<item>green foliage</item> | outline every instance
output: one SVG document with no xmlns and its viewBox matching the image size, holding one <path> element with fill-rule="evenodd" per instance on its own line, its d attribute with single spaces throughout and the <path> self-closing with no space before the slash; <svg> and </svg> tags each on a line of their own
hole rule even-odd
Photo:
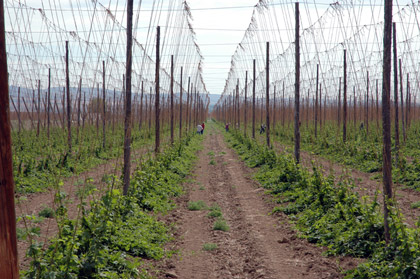
<svg viewBox="0 0 420 279">
<path fill-rule="evenodd" d="M 329 247 L 327 254 L 340 255 L 347 255 L 369 259 L 354 270 L 347 272 L 346 278 L 420 278 L 420 251 L 419 247 L 420 239 L 420 232 L 418 228 L 410 229 L 404 224 L 403 219 L 397 208 L 390 208 L 389 220 L 391 237 L 391 243 L 387 246 L 383 237 L 383 219 L 377 200 L 369 201 L 365 198 L 361 199 L 353 189 L 354 185 L 350 179 L 342 178 L 335 184 L 333 176 L 324 177 L 319 169 L 313 165 L 312 173 L 295 164 L 293 158 L 286 156 L 271 155 L 269 150 L 263 153 L 262 147 L 239 134 L 230 133 L 225 135 L 230 144 L 235 147 L 238 153 L 250 166 L 261 166 L 255 178 L 276 198 L 279 205 L 275 210 L 285 212 L 295 224 L 296 229 L 300 231 L 301 236 L 314 243 Z"/>
<path fill-rule="evenodd" d="M 183 139 L 183 142 L 159 154 L 156 160 L 150 160 L 143 162 L 139 168 L 135 173 L 131 183 L 130 194 L 138 199 L 139 203 L 144 210 L 149 211 L 166 211 L 172 209 L 173 205 L 169 198 L 181 195 L 183 190 L 180 184 L 188 174 L 196 157 L 195 154 L 199 147 L 199 139 L 196 137 Z"/>
<path fill-rule="evenodd" d="M 53 209 L 49 207 L 45 207 L 37 214 L 41 217 L 48 218 L 53 218 L 55 214 Z"/>
<path fill-rule="evenodd" d="M 194 202 L 195 201 L 190 201 L 188 204 L 188 209 L 191 211 L 198 211 L 204 209 L 208 208 L 207 207 L 207 205 L 202 201 L 201 200 Z"/>
<path fill-rule="evenodd" d="M 218 230 L 226 232 L 229 231 L 230 228 L 229 227 L 225 220 L 221 217 L 219 218 L 215 221 L 215 222 L 213 226 L 213 230 Z"/>
<path fill-rule="evenodd" d="M 420 201 L 419 201 L 412 203 L 411 206 L 412 209 L 420 208 Z"/>
<path fill-rule="evenodd" d="M 390 221 L 391 242 L 387 245 L 381 245 L 376 251 L 376 252 L 368 262 L 360 264 L 356 269 L 348 273 L 347 278 L 420 278 L 420 271 L 418 267 L 420 264 L 420 252 L 419 248 L 420 238 L 420 233 L 418 228 L 414 229 L 407 228 L 405 224 L 402 222 L 403 218 L 398 212 L 398 210 L 394 208 L 390 213 Z"/>
<path fill-rule="evenodd" d="M 191 169 L 200 141 L 199 137 L 188 137 L 160 155 L 155 159 L 151 159 L 143 163 L 141 168 L 137 170 L 131 182 L 129 195 L 123 196 L 119 189 L 109 189 L 100 200 L 92 201 L 88 210 L 82 203 L 82 218 L 78 220 L 69 220 L 65 206 L 66 195 L 58 191 L 55 202 L 57 206 L 56 219 L 59 226 L 59 234 L 51 242 L 47 249 L 43 249 L 42 243 L 34 242 L 28 250 L 28 255 L 32 260 L 29 270 L 25 271 L 23 276 L 28 278 L 143 278 L 147 275 L 139 273 L 140 259 L 159 259 L 167 255 L 163 245 L 170 239 L 166 225 L 158 220 L 154 212 L 165 212 L 173 207 L 171 198 L 183 192 L 180 184 Z"/>
<path fill-rule="evenodd" d="M 208 163 L 211 165 L 216 165 L 216 163 L 213 159 Z"/>
<path fill-rule="evenodd" d="M 21 228 L 17 227 L 16 229 L 17 235 L 17 239 L 20 240 L 26 240 L 29 238 L 31 238 L 37 236 L 39 237 L 41 231 L 39 227 L 37 227 Z"/>
<path fill-rule="evenodd" d="M 107 143 L 105 149 L 102 146 L 102 137 L 97 136 L 96 127 L 87 124 L 84 129 L 80 128 L 78 139 L 75 135 L 72 140 L 73 151 L 72 155 L 68 153 L 67 139 L 65 131 L 58 127 L 51 129 L 50 138 L 48 139 L 46 131 L 41 131 L 38 137 L 35 130 L 21 131 L 22 133 L 12 132 L 13 164 L 16 192 L 24 194 L 29 193 L 39 192 L 51 187 L 57 187 L 57 177 L 68 177 L 79 174 L 93 167 L 105 162 L 122 154 L 123 150 L 123 126 L 115 127 L 114 133 L 110 127 L 107 128 Z M 145 137 L 144 132 L 140 133 L 138 130 L 134 130 L 133 135 L 132 148 L 134 149 L 153 142 Z M 76 135 L 76 129 L 73 127 L 72 134 Z"/>
<path fill-rule="evenodd" d="M 356 128 L 352 125 L 348 125 L 348 136 L 345 144 L 342 139 L 342 133 L 339 127 L 334 123 L 326 123 L 322 126 L 322 129 L 318 129 L 318 137 L 314 138 L 314 128 L 311 124 L 307 129 L 305 124 L 301 126 L 301 148 L 305 150 L 343 164 L 351 166 L 365 172 L 376 172 L 381 170 L 382 162 L 382 141 L 372 126 L 370 129 L 371 131 L 368 136 L 365 129 Z M 275 132 L 275 140 L 288 145 L 293 145 L 293 127 L 285 127 Z"/>
<path fill-rule="evenodd" d="M 216 218 L 221 217 L 222 217 L 222 212 L 220 207 L 216 204 L 212 205 L 209 209 L 210 211 L 207 216 L 210 217 Z"/>
<path fill-rule="evenodd" d="M 204 244 L 203 245 L 203 250 L 206 251 L 213 251 L 217 249 L 218 249 L 218 245 L 214 243 L 206 243 Z"/>
<path fill-rule="evenodd" d="M 333 161 L 350 166 L 359 170 L 369 173 L 380 172 L 382 168 L 382 143 L 381 134 L 374 123 L 370 123 L 370 131 L 368 135 L 365 129 L 353 126 L 351 122 L 347 127 L 347 139 L 345 143 L 343 142 L 341 128 L 334 123 L 326 122 L 318 132 L 318 137 L 314 138 L 314 128 L 313 124 L 301 126 L 301 148 L 314 154 L 319 155 Z M 420 150 L 418 147 L 418 139 L 420 135 L 420 122 L 413 122 L 411 126 L 407 129 L 407 140 L 402 142 L 402 132 L 400 132 L 400 141 L 399 162 L 395 163 L 396 153 L 395 147 L 392 151 L 393 165 L 393 178 L 394 182 L 400 183 L 414 189 L 420 189 L 420 178 L 418 174 L 420 171 L 420 163 L 417 158 L 420 156 Z M 293 125 L 283 127 L 274 131 L 274 140 L 282 143 L 286 145 L 293 145 Z M 395 135 L 392 135 L 393 147 L 395 143 Z M 414 159 L 409 160 L 410 157 Z"/>
</svg>

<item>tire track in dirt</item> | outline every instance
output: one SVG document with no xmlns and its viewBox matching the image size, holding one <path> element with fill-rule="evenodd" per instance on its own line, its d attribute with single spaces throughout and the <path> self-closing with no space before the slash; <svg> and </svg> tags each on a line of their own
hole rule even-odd
<svg viewBox="0 0 420 279">
<path fill-rule="evenodd" d="M 288 221 L 287 216 L 280 214 L 274 216 L 270 215 L 273 205 L 266 199 L 270 198 L 264 192 L 251 178 L 252 172 L 239 161 L 237 155 L 227 147 L 220 132 L 210 125 L 204 143 L 204 150 L 199 153 L 199 161 L 195 171 L 196 183 L 190 183 L 188 198 L 192 201 L 203 200 L 209 205 L 216 203 L 220 206 L 223 216 L 230 228 L 228 232 L 216 231 L 212 230 L 214 220 L 207 217 L 207 211 L 187 211 L 185 202 L 177 212 L 181 216 L 177 223 L 178 233 L 181 238 L 175 245 L 181 251 L 179 256 L 175 259 L 171 259 L 167 265 L 162 278 L 174 277 L 183 278 L 288 278 L 338 278 L 342 277 L 339 270 L 355 267 L 356 260 L 349 258 L 327 258 L 321 255 L 325 249 L 313 246 L 302 239 L 297 238 Z M 203 243 L 217 243 L 218 249 L 211 252 L 202 251 Z M 214 152 L 214 157 L 206 155 L 210 152 Z M 213 157 L 216 164 L 209 164 Z"/>
</svg>

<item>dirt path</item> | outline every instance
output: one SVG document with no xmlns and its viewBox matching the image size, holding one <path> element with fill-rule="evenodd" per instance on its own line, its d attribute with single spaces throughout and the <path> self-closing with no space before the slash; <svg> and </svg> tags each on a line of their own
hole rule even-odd
<svg viewBox="0 0 420 279">
<path fill-rule="evenodd" d="M 59 190 L 66 194 L 65 204 L 68 211 L 67 212 L 70 219 L 76 219 L 79 213 L 80 195 L 80 191 L 87 188 L 92 186 L 99 190 L 93 194 L 87 197 L 87 201 L 100 197 L 105 189 L 107 182 L 102 179 L 107 175 L 113 175 L 120 176 L 122 167 L 122 158 L 115 158 L 90 170 L 64 180 L 62 185 Z M 49 191 L 27 195 L 22 201 L 16 204 L 16 216 L 38 216 L 39 212 L 44 208 L 48 208 L 55 209 L 54 201 L 57 190 L 50 189 Z M 41 221 L 31 221 L 27 218 L 20 220 L 17 224 L 18 229 L 25 230 L 25 222 L 28 227 L 40 227 L 40 237 L 35 237 L 34 240 L 43 242 L 45 246 L 50 238 L 54 236 L 59 232 L 55 218 L 46 218 Z M 29 240 L 18 240 L 18 251 L 19 263 L 21 270 L 29 265 L 31 259 L 26 257 L 26 252 L 30 244 Z M 135 162 L 148 152 L 152 151 L 152 147 L 145 147 L 133 151 L 132 156 L 133 165 L 130 171 L 134 172 L 136 166 Z M 84 182 L 90 178 L 92 182 L 90 186 Z"/>
<path fill-rule="evenodd" d="M 177 240 L 174 245 L 180 250 L 180 254 L 166 263 L 166 269 L 161 278 L 293 278 L 340 278 L 340 268 L 348 269 L 355 266 L 355 261 L 347 258 L 327 258 L 322 255 L 323 249 L 314 246 L 301 239 L 297 238 L 290 225 L 286 216 L 281 214 L 276 216 L 269 215 L 272 208 L 264 191 L 250 178 L 253 172 L 239 161 L 237 155 L 227 147 L 220 132 L 209 126 L 206 132 L 203 151 L 199 153 L 199 161 L 195 171 L 195 181 L 189 184 L 188 194 L 180 206 L 172 215 L 178 215 L 176 234 Z M 207 217 L 209 210 L 191 211 L 187 210 L 187 201 L 205 201 L 208 206 L 216 204 L 220 207 L 224 218 L 229 227 L 229 232 L 213 230 L 213 225 L 216 219 Z M 217 249 L 210 251 L 203 251 L 203 244 L 217 244 Z"/>
<path fill-rule="evenodd" d="M 362 196 L 374 197 L 377 190 L 382 190 L 382 182 L 373 178 L 378 174 L 374 174 L 366 173 L 331 161 L 320 156 L 314 155 L 305 151 L 301 151 L 301 159 L 302 165 L 308 168 L 312 168 L 312 161 L 314 161 L 316 165 L 321 166 L 326 174 L 333 173 L 337 179 L 344 175 L 353 178 L 356 186 L 355 190 Z M 414 226 L 420 216 L 420 208 L 411 208 L 412 203 L 420 201 L 420 192 L 412 189 L 406 188 L 402 185 L 398 184 L 394 184 L 394 192 L 399 208 L 410 226 Z M 275 141 L 272 145 L 280 152 L 284 152 L 285 149 L 283 145 Z M 383 196 L 379 194 L 378 200 L 382 206 L 383 200 Z"/>
</svg>

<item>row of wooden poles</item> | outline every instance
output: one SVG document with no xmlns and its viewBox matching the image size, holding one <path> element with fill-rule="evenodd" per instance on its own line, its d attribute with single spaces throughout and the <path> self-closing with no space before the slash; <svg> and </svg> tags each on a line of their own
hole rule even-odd
<svg viewBox="0 0 420 279">
<path fill-rule="evenodd" d="M 381 106 L 383 143 L 383 167 L 384 207 L 384 219 L 385 239 L 388 244 L 390 240 L 388 217 L 389 212 L 388 207 L 392 205 L 392 196 L 391 137 L 391 103 L 390 99 L 391 85 L 391 76 L 392 40 L 394 47 L 394 111 L 396 138 L 396 153 L 398 153 L 399 140 L 398 79 L 398 73 L 395 26 L 392 22 L 392 0 L 385 0 L 384 19 L 384 38 L 383 69 L 382 96 Z M 287 112 L 285 106 L 281 111 L 283 124 L 286 112 L 294 113 L 294 152 L 296 164 L 300 163 L 300 137 L 301 115 L 300 68 L 299 3 L 295 3 L 295 83 L 294 108 L 289 105 Z M 220 121 L 232 122 L 238 130 L 241 117 L 240 111 L 239 84 L 239 79 L 236 88 L 229 97 L 224 96 L 215 108 L 213 116 Z M 349 121 L 349 110 L 347 86 L 347 53 L 344 49 L 343 56 L 343 93 L 341 97 L 341 79 L 340 83 L 340 90 L 336 110 L 337 115 L 342 126 L 342 137 L 344 144 L 347 139 L 347 125 Z M 260 121 L 265 123 L 267 147 L 271 147 L 270 140 L 270 117 L 276 117 L 277 113 L 269 113 L 272 108 L 270 97 L 270 44 L 266 42 L 266 58 L 265 105 L 260 106 Z M 252 98 L 251 110 L 252 118 L 252 137 L 255 138 L 256 120 L 256 94 L 255 89 L 256 77 L 254 58 L 253 63 Z M 317 133 L 318 116 L 322 120 L 319 80 L 319 68 L 317 65 L 317 76 L 316 95 L 314 107 L 314 113 L 315 133 Z M 407 93 L 407 113 L 403 113 L 403 86 L 401 82 L 401 105 L 404 134 L 406 122 L 410 121 L 411 102 L 409 93 Z M 247 86 L 245 86 L 243 106 L 243 114 L 244 132 L 246 137 L 248 113 L 248 97 Z M 365 107 L 360 109 L 365 109 L 364 120 L 368 125 L 369 119 L 369 92 L 366 93 Z M 245 85 L 248 84 L 248 71 L 245 75 Z M 309 108 L 306 109 L 307 121 L 309 121 Z M 352 111 L 355 115 L 359 112 L 357 107 Z M 378 115 L 379 107 L 377 102 L 376 113 Z M 265 109 L 265 122 L 262 113 Z M 400 66 L 400 80 L 401 78 L 401 62 Z M 281 101 L 285 103 L 284 95 Z M 302 106 L 306 105 L 303 101 Z"/>
<path fill-rule="evenodd" d="M 133 0 L 127 0 L 127 33 L 126 67 L 124 87 L 124 98 L 119 100 L 114 99 L 111 105 L 106 103 L 105 72 L 105 62 L 104 64 L 102 99 L 98 88 L 97 102 L 95 111 L 89 111 L 84 93 L 82 103 L 81 80 L 79 87 L 78 97 L 72 103 L 70 93 L 68 42 L 66 42 L 66 78 L 65 95 L 61 101 L 64 108 L 60 111 L 57 99 L 51 100 L 49 84 L 46 99 L 41 98 L 40 86 L 38 82 L 38 97 L 33 96 L 34 111 L 28 107 L 28 103 L 22 98 L 22 102 L 26 111 L 21 110 L 20 95 L 16 105 L 9 97 L 9 92 L 5 38 L 4 17 L 4 1 L 0 0 L 0 274 L 5 278 L 19 278 L 17 251 L 16 228 L 16 220 L 14 200 L 14 189 L 11 141 L 10 109 L 9 105 L 11 101 L 18 123 L 18 129 L 23 129 L 23 120 L 28 117 L 32 128 L 36 127 L 38 136 L 40 127 L 46 127 L 48 135 L 50 127 L 54 125 L 65 127 L 67 131 L 68 145 L 68 153 L 72 155 L 72 119 L 76 119 L 78 129 L 86 121 L 91 122 L 96 121 L 97 130 L 99 134 L 99 115 L 101 113 L 104 148 L 106 141 L 106 125 L 111 121 L 114 125 L 121 120 L 123 107 L 124 109 L 124 155 L 123 178 L 123 194 L 127 195 L 130 183 L 131 131 L 134 127 L 134 120 L 138 119 L 138 127 L 147 122 L 150 130 L 154 120 L 155 138 L 155 152 L 160 153 L 160 128 L 167 120 L 170 126 L 171 142 L 174 143 L 174 125 L 179 125 L 179 138 L 183 137 L 183 131 L 190 129 L 193 122 L 197 123 L 204 120 L 208 112 L 208 103 L 188 79 L 187 104 L 183 104 L 182 71 L 181 67 L 181 80 L 180 97 L 177 103 L 174 99 L 174 71 L 173 56 L 171 60 L 171 79 L 170 92 L 165 96 L 160 94 L 159 72 L 160 68 L 160 27 L 157 27 L 155 85 L 154 95 L 150 94 L 148 99 L 142 89 L 139 103 L 132 104 L 131 76 L 132 72 L 132 50 Z M 76 104 L 76 113 L 71 109 Z M 152 102 L 156 103 L 153 110 Z M 102 108 L 99 108 L 100 99 Z"/>
<path fill-rule="evenodd" d="M 251 118 L 251 123 L 254 123 L 254 117 L 257 126 L 264 125 L 267 111 L 270 116 L 270 126 L 275 130 L 277 126 L 285 127 L 289 127 L 294 120 L 294 105 L 293 100 L 290 96 L 285 98 L 285 91 L 276 91 L 276 86 L 274 86 L 270 108 L 267 110 L 265 97 L 259 96 L 255 97 L 255 105 L 249 103 L 246 97 L 237 99 L 233 94 L 226 97 L 214 110 L 213 115 L 216 119 L 225 123 L 236 123 L 235 128 L 248 127 L 247 121 Z M 341 89 L 334 99 L 328 97 L 322 94 L 321 85 L 317 82 L 319 89 L 314 98 L 310 97 L 310 90 L 308 90 L 307 95 L 302 96 L 302 101 L 300 106 L 301 114 L 301 126 L 314 127 L 314 136 L 317 137 L 318 127 L 321 129 L 325 123 L 335 123 L 339 126 L 342 126 L 343 116 L 343 111 Z M 379 93 L 378 80 L 376 80 L 376 90 L 374 95 L 366 89 L 365 96 L 356 93 L 356 86 L 353 87 L 353 95 L 349 97 L 347 111 L 349 123 L 356 127 L 365 129 L 368 135 L 371 123 L 375 124 L 376 129 L 380 130 L 381 114 L 382 109 L 379 99 Z M 402 79 L 399 79 L 401 96 L 398 96 L 399 104 L 392 104 L 391 114 L 391 118 L 396 119 L 396 113 L 398 110 L 400 122 L 402 125 L 403 139 L 406 140 L 406 131 L 410 126 L 413 120 L 417 118 L 419 114 L 416 99 L 416 95 L 410 94 L 410 83 L 408 79 L 406 85 L 406 89 L 403 88 Z M 234 102 L 239 102 L 238 113 L 235 112 Z M 252 135 L 255 135 L 255 130 L 259 127 L 252 126 Z"/>
<path fill-rule="evenodd" d="M 36 130 L 37 137 L 42 129 L 46 129 L 48 138 L 50 137 L 50 127 L 60 127 L 66 130 L 66 117 L 67 113 L 66 98 L 66 89 L 64 88 L 61 100 L 57 100 L 56 95 L 51 101 L 50 84 L 48 84 L 48 92 L 41 92 L 41 84 L 38 80 L 38 89 L 32 91 L 33 94 L 27 98 L 21 96 L 21 88 L 19 87 L 17 91 L 17 101 L 10 97 L 10 102 L 13 108 L 11 115 L 11 120 L 17 124 L 12 126 L 12 130 L 16 130 L 19 134 L 27 125 L 29 129 Z M 91 89 L 88 98 L 86 98 L 86 92 L 81 90 L 81 80 L 76 98 L 70 102 L 72 102 L 71 108 L 76 108 L 71 111 L 71 124 L 79 131 L 80 128 L 84 128 L 85 124 L 96 125 L 96 131 L 98 136 L 102 125 L 104 132 L 106 126 L 111 126 L 114 133 L 115 126 L 122 122 L 125 113 L 124 106 L 124 94 L 117 95 L 115 88 L 111 97 L 104 86 L 101 90 L 98 84 L 96 97 Z M 181 116 L 179 112 L 184 107 L 182 118 L 184 119 L 185 130 L 191 130 L 192 123 L 197 123 L 205 118 L 207 106 L 189 78 L 188 81 L 188 88 L 186 92 L 186 103 L 181 104 L 178 97 L 176 98 L 173 105 L 174 115 L 171 114 L 171 94 L 161 95 L 160 120 L 162 126 L 172 121 L 176 124 Z M 138 129 L 147 128 L 150 134 L 155 122 L 155 97 L 152 86 L 146 95 L 142 81 L 140 92 L 134 96 L 132 107 L 132 129 L 135 124 Z M 105 82 L 105 67 L 103 73 Z"/>
</svg>

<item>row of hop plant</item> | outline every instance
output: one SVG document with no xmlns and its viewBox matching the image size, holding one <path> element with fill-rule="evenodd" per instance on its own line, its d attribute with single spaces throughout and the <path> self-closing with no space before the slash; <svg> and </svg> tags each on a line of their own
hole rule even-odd
<svg viewBox="0 0 420 279">
<path fill-rule="evenodd" d="M 239 133 L 231 132 L 225 134 L 227 140 L 249 167 L 259 169 L 255 177 L 268 192 L 273 195 L 279 205 L 273 210 L 286 213 L 294 224 L 299 236 L 319 245 L 328 247 L 327 255 L 334 255 L 349 256 L 367 259 L 353 270 L 346 271 L 345 278 L 420 278 L 420 252 L 419 247 L 420 239 L 418 225 L 414 228 L 408 228 L 397 207 L 391 208 L 389 218 L 391 233 L 391 242 L 386 244 L 384 238 L 383 219 L 380 207 L 377 201 L 378 191 L 374 198 L 360 197 L 354 188 L 354 182 L 348 177 L 340 177 L 337 182 L 333 175 L 324 176 L 319 168 L 314 165 L 311 171 L 297 164 L 291 156 L 284 154 L 277 154 L 271 149 Z"/>
<path fill-rule="evenodd" d="M 375 173 L 378 178 L 382 169 L 382 135 L 378 133 L 370 133 L 368 136 L 365 129 L 351 129 L 346 142 L 343 142 L 339 127 L 331 123 L 326 123 L 322 131 L 317 138 L 314 137 L 312 127 L 301 130 L 301 145 L 302 149 L 324 157 L 336 162 L 347 165 L 367 173 Z M 400 183 L 411 188 L 416 189 L 420 189 L 420 181 L 419 177 L 420 163 L 418 159 L 420 152 L 418 145 L 418 139 L 420 132 L 420 122 L 414 122 L 407 132 L 407 140 L 400 143 L 400 147 L 398 159 L 398 163 L 396 163 L 395 135 L 392 135 L 392 146 L 394 147 L 392 151 L 393 165 L 393 179 L 395 183 Z M 293 145 L 294 139 L 294 132 L 292 128 L 286 128 L 273 130 L 274 140 L 287 145 Z"/>
<path fill-rule="evenodd" d="M 156 213 L 164 213 L 174 207 L 173 198 L 183 193 L 182 182 L 189 173 L 196 158 L 195 154 L 200 146 L 200 137 L 189 135 L 156 157 L 142 163 L 131 181 L 129 194 L 124 196 L 119 186 L 121 182 L 115 177 L 109 178 L 109 189 L 100 199 L 90 202 L 90 208 L 83 202 L 80 208 L 80 218 L 73 220 L 68 219 L 65 203 L 66 195 L 58 192 L 55 199 L 57 206 L 55 214 L 59 229 L 58 235 L 43 250 L 43 244 L 34 242 L 30 247 L 27 253 L 32 260 L 29 269 L 23 272 L 25 278 L 148 278 L 147 271 L 141 270 L 141 259 L 160 259 L 171 252 L 164 249 L 163 245 L 170 240 L 169 228 L 163 223 L 157 220 Z"/>
<path fill-rule="evenodd" d="M 107 144 L 104 149 L 102 143 L 102 139 L 97 137 L 95 127 L 93 126 L 86 126 L 80 139 L 73 138 L 74 154 L 69 154 L 67 148 L 67 141 L 65 133 L 59 128 L 53 128 L 49 140 L 44 130 L 37 136 L 35 131 L 31 130 L 18 133 L 13 133 L 13 165 L 16 188 L 16 192 L 20 194 L 25 194 L 44 191 L 55 183 L 54 176 L 67 177 L 83 172 L 108 160 L 122 155 L 123 149 L 123 126 L 118 126 L 114 132 L 108 127 L 107 134 L 108 139 Z M 142 132 L 135 130 L 132 137 L 132 148 L 138 148 L 144 146 L 152 145 L 152 140 L 150 136 L 146 131 Z"/>
</svg>

